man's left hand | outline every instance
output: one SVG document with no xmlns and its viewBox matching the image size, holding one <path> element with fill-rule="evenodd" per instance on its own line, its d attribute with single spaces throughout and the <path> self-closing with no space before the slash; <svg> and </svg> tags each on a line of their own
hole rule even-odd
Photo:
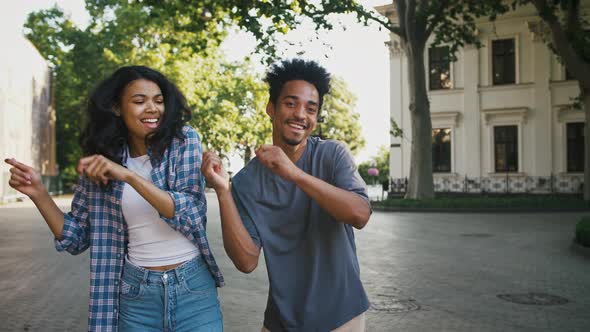
<svg viewBox="0 0 590 332">
<path fill-rule="evenodd" d="M 301 175 L 302 171 L 294 164 L 280 147 L 271 145 L 264 144 L 254 152 L 262 164 L 276 174 L 289 181 L 296 182 L 296 179 Z"/>
</svg>

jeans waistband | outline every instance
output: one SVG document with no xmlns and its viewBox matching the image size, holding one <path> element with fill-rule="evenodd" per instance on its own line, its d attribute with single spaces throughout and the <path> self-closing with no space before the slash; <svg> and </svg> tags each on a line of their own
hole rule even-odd
<svg viewBox="0 0 590 332">
<path fill-rule="evenodd" d="M 200 255 L 180 265 L 173 269 L 165 271 L 156 271 L 137 266 L 127 260 L 125 260 L 123 271 L 124 278 L 131 278 L 141 282 L 150 283 L 159 283 L 161 284 L 165 282 L 173 284 L 177 283 L 185 278 L 185 276 L 194 274 L 203 269 L 207 269 L 207 265 Z"/>
</svg>

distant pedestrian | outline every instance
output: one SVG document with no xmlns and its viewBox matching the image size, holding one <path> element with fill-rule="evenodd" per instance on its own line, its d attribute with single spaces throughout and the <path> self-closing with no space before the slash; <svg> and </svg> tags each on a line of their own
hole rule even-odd
<svg viewBox="0 0 590 332">
<path fill-rule="evenodd" d="M 79 161 L 78 170 L 83 176 L 76 187 L 70 213 L 62 214 L 43 185 L 38 172 L 14 159 L 5 159 L 11 167 L 10 186 L 31 198 L 41 213 L 55 237 L 56 249 L 76 255 L 90 248 L 90 282 L 89 331 L 223 331 L 222 319 L 216 286 L 223 285 L 223 278 L 215 262 L 205 234 L 206 218 L 206 203 L 203 178 L 199 168 L 202 156 L 200 141 L 197 131 L 185 124 L 191 117 L 185 98 L 175 85 L 159 72 L 143 66 L 121 67 L 98 86 L 90 97 L 87 110 L 89 122 L 82 135 L 82 149 L 87 156 Z"/>
</svg>

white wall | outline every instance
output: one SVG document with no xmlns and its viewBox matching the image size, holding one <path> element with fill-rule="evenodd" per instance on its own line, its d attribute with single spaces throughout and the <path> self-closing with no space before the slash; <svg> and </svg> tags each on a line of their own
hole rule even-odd
<svg viewBox="0 0 590 332">
<path fill-rule="evenodd" d="M 38 162 L 35 158 L 34 145 L 32 141 L 33 137 L 34 120 L 33 113 L 39 110 L 34 110 L 34 98 L 40 99 L 43 88 L 48 89 L 50 71 L 45 61 L 29 41 L 19 34 L 6 37 L 3 46 L 11 52 L 0 52 L 0 157 L 2 161 L 0 183 L 0 201 L 6 201 L 14 199 L 18 193 L 8 186 L 9 168 L 3 161 L 6 158 L 13 157 L 27 164 L 37 166 Z"/>
</svg>

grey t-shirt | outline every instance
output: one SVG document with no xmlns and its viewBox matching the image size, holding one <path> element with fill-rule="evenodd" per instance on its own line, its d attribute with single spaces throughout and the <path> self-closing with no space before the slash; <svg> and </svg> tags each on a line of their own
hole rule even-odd
<svg viewBox="0 0 590 332">
<path fill-rule="evenodd" d="M 326 332 L 335 329 L 368 309 L 369 303 L 361 282 L 353 230 L 352 226 L 337 221 L 325 211 L 296 185 L 271 172 L 255 158 L 233 178 L 232 192 L 242 220 L 255 243 L 263 248 L 270 284 L 267 307 L 265 313 L 264 324 L 271 332 L 284 331 Z M 343 143 L 331 140 L 324 140 L 308 138 L 305 151 L 295 165 L 307 173 L 337 187 L 356 193 L 368 201 L 365 183 L 359 175 L 351 155 Z"/>
</svg>

